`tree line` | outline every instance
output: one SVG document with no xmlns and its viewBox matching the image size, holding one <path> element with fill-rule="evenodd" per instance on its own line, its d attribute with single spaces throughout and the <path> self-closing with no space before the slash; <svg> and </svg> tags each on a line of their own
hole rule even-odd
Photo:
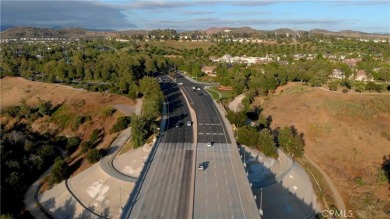
<svg viewBox="0 0 390 219">
<path fill-rule="evenodd" d="M 278 157 L 277 148 L 280 148 L 287 152 L 292 157 L 302 157 L 304 152 L 304 142 L 303 133 L 299 133 L 294 126 L 272 129 L 270 126 L 272 121 L 271 117 L 266 118 L 262 116 L 259 109 L 252 110 L 246 110 L 235 112 L 228 110 L 226 117 L 231 123 L 235 125 L 237 142 L 239 143 L 258 150 L 270 157 L 276 158 Z M 253 124 L 247 124 L 247 119 L 253 120 Z"/>
</svg>

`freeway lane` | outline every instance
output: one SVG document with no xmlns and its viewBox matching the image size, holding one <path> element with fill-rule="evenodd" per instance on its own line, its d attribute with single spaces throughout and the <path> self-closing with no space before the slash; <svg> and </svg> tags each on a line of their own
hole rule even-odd
<svg viewBox="0 0 390 219">
<path fill-rule="evenodd" d="M 161 86 L 166 97 L 167 105 L 167 113 L 168 117 L 166 131 L 161 133 L 162 137 L 161 141 L 153 158 L 153 161 L 140 188 L 136 193 L 135 201 L 132 205 L 129 218 L 186 218 L 190 217 L 189 206 L 191 202 L 190 198 L 193 155 L 194 151 L 192 147 L 193 141 L 193 131 L 192 126 L 187 126 L 187 121 L 192 121 L 187 105 L 177 86 L 173 83 L 167 82 L 162 82 Z M 175 126 L 179 123 L 179 127 Z"/>
<path fill-rule="evenodd" d="M 193 218 L 260 218 L 247 178 L 239 160 L 237 148 L 234 148 L 221 117 L 214 104 L 210 96 L 203 89 L 194 91 L 192 87 L 199 87 L 199 85 L 192 83 L 181 77 L 176 80 L 183 83 L 182 87 L 188 97 L 192 106 L 196 112 L 198 129 L 198 137 L 196 163 L 205 163 L 205 170 L 196 170 L 194 209 Z M 206 142 L 214 142 L 211 147 L 206 146 Z"/>
</svg>

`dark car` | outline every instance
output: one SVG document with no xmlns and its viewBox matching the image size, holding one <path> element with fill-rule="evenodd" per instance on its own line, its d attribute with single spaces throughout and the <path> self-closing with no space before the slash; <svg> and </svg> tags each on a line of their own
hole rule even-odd
<svg viewBox="0 0 390 219">
<path fill-rule="evenodd" d="M 204 164 L 202 163 L 201 162 L 198 166 L 199 171 L 200 170 L 204 170 Z"/>
</svg>

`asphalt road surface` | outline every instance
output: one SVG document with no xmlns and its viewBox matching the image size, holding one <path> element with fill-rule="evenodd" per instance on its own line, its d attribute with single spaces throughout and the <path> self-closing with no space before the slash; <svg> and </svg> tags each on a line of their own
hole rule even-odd
<svg viewBox="0 0 390 219">
<path fill-rule="evenodd" d="M 191 148 L 193 143 L 193 131 L 192 126 L 187 125 L 188 121 L 192 122 L 188 107 L 180 91 L 175 83 L 171 83 L 167 77 L 163 77 L 165 81 L 160 83 L 166 97 L 168 119 L 165 132 L 160 133 L 163 135 L 160 143 L 154 156 L 150 167 L 135 199 L 135 203 L 132 205 L 129 218 L 186 218 L 191 217 L 190 207 L 191 177 L 193 169 L 192 166 L 194 150 Z"/>
<path fill-rule="evenodd" d="M 177 83 L 183 83 L 182 88 L 185 92 L 191 105 L 196 112 L 197 117 L 198 133 L 197 156 L 196 160 L 197 164 L 204 163 L 204 170 L 196 169 L 194 208 L 193 218 L 258 218 L 260 217 L 246 176 L 239 160 L 237 149 L 232 146 L 231 142 L 222 119 L 215 106 L 211 97 L 202 87 L 179 76 Z M 193 89 L 193 87 L 199 87 L 200 89 Z M 206 145 L 210 142 L 211 146 Z"/>
</svg>

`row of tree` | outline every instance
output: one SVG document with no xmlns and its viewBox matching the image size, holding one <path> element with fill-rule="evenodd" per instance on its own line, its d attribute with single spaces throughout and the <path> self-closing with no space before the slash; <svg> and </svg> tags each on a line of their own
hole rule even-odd
<svg viewBox="0 0 390 219">
<path fill-rule="evenodd" d="M 301 157 L 304 152 L 304 145 L 303 134 L 298 132 L 293 126 L 289 127 L 279 128 L 272 130 L 270 126 L 271 122 L 271 117 L 267 118 L 263 117 L 259 112 L 259 110 L 253 111 L 244 111 L 234 112 L 229 110 L 226 116 L 229 121 L 236 126 L 236 134 L 238 143 L 257 149 L 266 155 L 275 158 L 278 156 L 277 151 L 278 147 L 284 149 L 291 157 Z M 247 125 L 247 119 L 254 119 L 254 125 Z"/>
</svg>

